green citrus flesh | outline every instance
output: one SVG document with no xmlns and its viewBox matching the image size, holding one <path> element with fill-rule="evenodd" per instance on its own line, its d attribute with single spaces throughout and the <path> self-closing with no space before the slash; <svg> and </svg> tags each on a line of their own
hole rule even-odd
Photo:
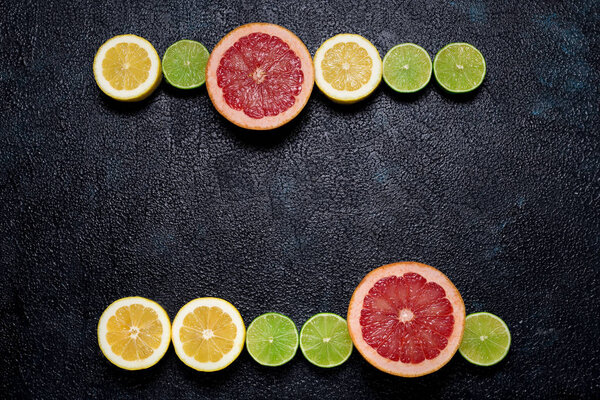
<svg viewBox="0 0 600 400">
<path fill-rule="evenodd" d="M 246 335 L 246 345 L 248 352 L 255 361 L 264 366 L 279 366 L 284 364 L 291 360 L 295 355 L 297 351 L 299 341 L 297 328 L 291 319 L 279 313 L 267 313 L 255 318 L 248 327 Z"/>
<path fill-rule="evenodd" d="M 426 50 L 416 44 L 408 43 L 403 43 L 396 46 L 389 50 L 383 60 L 383 79 L 393 90 L 403 93 L 412 93 L 421 90 L 429 83 L 432 73 L 432 65 L 430 57 Z"/>
<path fill-rule="evenodd" d="M 511 344 L 511 336 L 508 327 L 504 321 L 498 317 L 492 314 L 484 312 L 480 312 L 466 316 L 464 334 L 459 351 L 466 360 L 474 364 L 482 366 L 491 366 L 501 361 L 507 354 Z"/>
<path fill-rule="evenodd" d="M 196 88 L 205 83 L 206 66 L 209 57 L 209 53 L 205 47 L 200 43 L 192 40 L 180 40 L 169 47 L 163 55 L 162 64 L 163 74 L 166 80 L 173 86 L 182 89 L 191 89 Z"/>
<path fill-rule="evenodd" d="M 436 56 L 433 63 L 433 69 L 436 80 L 440 86 L 449 92 L 456 93 L 464 93 L 469 92 L 479 87 L 483 81 L 486 73 L 486 64 L 483 55 L 472 45 L 465 43 L 450 43 L 439 51 Z"/>
<path fill-rule="evenodd" d="M 300 333 L 300 347 L 303 354 L 308 361 L 317 366 L 327 368 L 335 367 L 342 364 L 350 357 L 353 347 L 351 339 L 348 332 L 348 328 L 346 320 L 336 314 L 328 313 L 319 313 L 310 318 L 303 326 Z"/>
</svg>

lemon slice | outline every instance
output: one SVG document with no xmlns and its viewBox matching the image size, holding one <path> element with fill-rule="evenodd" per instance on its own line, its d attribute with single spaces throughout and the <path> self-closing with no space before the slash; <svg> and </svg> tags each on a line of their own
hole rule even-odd
<svg viewBox="0 0 600 400">
<path fill-rule="evenodd" d="M 226 367 L 236 359 L 243 349 L 245 338 L 245 325 L 239 312 L 233 305 L 223 299 L 206 297 L 193 300 L 182 307 L 174 319 L 172 329 L 172 339 L 174 348 L 179 358 L 188 366 L 199 371 L 210 372 L 220 370 Z"/>
<path fill-rule="evenodd" d="M 372 93 L 379 84 L 382 78 L 382 62 L 378 51 L 371 42 L 359 35 L 353 34 L 339 34 L 325 41 L 316 52 L 314 57 L 315 73 L 315 82 L 322 92 L 333 101 L 341 103 L 352 103 L 362 100 Z"/>
<path fill-rule="evenodd" d="M 155 49 L 150 42 L 136 35 L 127 34 L 113 37 L 105 42 L 98 50 L 94 59 L 93 68 L 95 79 L 100 89 L 108 96 L 121 101 L 139 101 L 149 96 L 159 84 L 162 76 L 160 59 Z"/>
<path fill-rule="evenodd" d="M 148 368 L 156 364 L 163 356 L 169 347 L 171 331 L 170 319 L 164 309 L 154 301 L 141 297 L 127 297 L 118 300 L 109 305 L 100 317 L 97 330 L 100 349 L 109 361 L 121 368 L 131 370 L 136 370 Z"/>
</svg>

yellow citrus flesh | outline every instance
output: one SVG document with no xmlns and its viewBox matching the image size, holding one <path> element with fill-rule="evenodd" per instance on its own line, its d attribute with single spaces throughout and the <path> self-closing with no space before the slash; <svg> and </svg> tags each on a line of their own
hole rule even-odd
<svg viewBox="0 0 600 400">
<path fill-rule="evenodd" d="M 224 368 L 236 359 L 242 349 L 245 337 L 245 327 L 242 319 L 236 308 L 225 300 L 214 298 L 200 298 L 192 301 L 183 307 L 178 313 L 173 322 L 173 342 L 176 352 L 181 360 L 187 365 L 197 370 L 204 371 L 215 371 Z"/>
<path fill-rule="evenodd" d="M 314 58 L 315 68 L 315 82 L 324 94 L 334 101 L 342 103 L 352 103 L 363 99 L 373 92 L 380 82 L 382 77 L 382 63 L 377 49 L 366 39 L 358 35 L 350 34 L 340 34 L 325 41 L 317 51 Z"/>
<path fill-rule="evenodd" d="M 133 35 L 120 35 L 110 39 L 100 47 L 94 60 L 94 74 L 97 84 L 104 93 L 113 98 L 124 101 L 136 101 L 144 99 L 153 92 L 160 82 L 161 78 L 160 58 L 152 45 L 143 38 Z"/>
<path fill-rule="evenodd" d="M 326 81 L 338 90 L 354 91 L 359 89 L 368 82 L 372 72 L 373 62 L 366 50 L 355 43 L 351 42 L 342 42 L 336 44 L 326 52 L 322 63 L 323 75 Z"/>
<path fill-rule="evenodd" d="M 147 51 L 134 43 L 119 43 L 108 50 L 105 57 L 102 61 L 102 73 L 105 79 L 115 88 L 119 90 L 125 89 L 130 90 L 135 89 L 148 78 L 151 64 Z"/>
<path fill-rule="evenodd" d="M 167 350 L 170 339 L 170 321 L 165 311 L 156 302 L 140 297 L 129 297 L 118 300 L 109 306 L 101 316 L 98 327 L 98 338 L 100 347 L 105 356 L 114 364 L 124 369 L 145 369 L 157 363 Z"/>
<path fill-rule="evenodd" d="M 230 316 L 217 307 L 205 307 L 201 306 L 185 316 L 180 333 L 184 351 L 188 357 L 192 357 L 200 362 L 217 362 L 227 353 L 231 350 L 236 334 L 236 327 Z"/>
</svg>

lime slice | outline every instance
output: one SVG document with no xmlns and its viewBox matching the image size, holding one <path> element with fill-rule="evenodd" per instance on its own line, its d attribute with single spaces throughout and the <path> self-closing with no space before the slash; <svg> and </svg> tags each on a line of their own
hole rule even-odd
<svg viewBox="0 0 600 400">
<path fill-rule="evenodd" d="M 292 320 L 286 316 L 278 313 L 267 313 L 255 318 L 248 327 L 246 337 L 246 347 L 251 357 L 260 364 L 266 366 L 279 366 L 284 364 L 291 360 L 296 353 L 298 346 L 298 332 L 296 327 Z"/>
<path fill-rule="evenodd" d="M 205 83 L 206 66 L 208 61 L 209 53 L 205 47 L 200 43 L 192 40 L 180 40 L 169 47 L 163 55 L 162 64 L 163 73 L 166 80 L 173 86 L 182 89 L 191 89 L 196 88 Z"/>
<path fill-rule="evenodd" d="M 459 351 L 466 360 L 474 364 L 482 366 L 491 366 L 501 361 L 507 354 L 511 344 L 511 336 L 508 327 L 504 321 L 495 315 L 486 312 L 472 313 L 466 317 L 464 334 Z"/>
<path fill-rule="evenodd" d="M 465 43 L 451 43 L 441 49 L 437 54 L 434 60 L 433 67 L 435 77 L 440 86 L 449 92 L 456 93 L 463 93 L 472 91 L 481 85 L 486 73 L 486 65 L 485 60 L 481 53 L 476 48 L 469 44 Z"/>
<path fill-rule="evenodd" d="M 353 347 L 351 339 L 348 332 L 348 327 L 345 319 L 333 313 L 319 313 L 310 318 L 303 326 L 300 333 L 300 348 L 306 359 L 313 364 L 320 367 L 328 368 L 337 366 L 342 364 L 350 357 Z"/>
<path fill-rule="evenodd" d="M 383 79 L 393 90 L 403 93 L 411 93 L 416 92 L 422 89 L 429 83 L 432 73 L 432 64 L 428 52 L 421 47 L 412 43 L 404 43 L 395 46 L 386 54 L 383 60 Z"/>
</svg>

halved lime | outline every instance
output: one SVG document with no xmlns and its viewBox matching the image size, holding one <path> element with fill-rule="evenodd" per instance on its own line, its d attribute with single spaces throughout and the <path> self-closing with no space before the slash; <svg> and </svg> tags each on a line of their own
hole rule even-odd
<svg viewBox="0 0 600 400">
<path fill-rule="evenodd" d="M 246 347 L 251 357 L 260 364 L 266 366 L 279 366 L 284 364 L 292 359 L 296 353 L 299 341 L 297 328 L 291 319 L 284 315 L 277 313 L 267 313 L 261 315 L 252 321 L 247 330 L 246 337 Z"/>
<path fill-rule="evenodd" d="M 180 40 L 169 47 L 163 55 L 162 64 L 163 73 L 165 78 L 171 85 L 181 89 L 191 89 L 196 88 L 205 83 L 206 66 L 209 57 L 209 53 L 205 47 L 200 43 L 192 40 Z"/>
<path fill-rule="evenodd" d="M 412 43 L 405 43 L 397 45 L 388 51 L 383 60 L 383 79 L 393 90 L 403 93 L 412 93 L 421 90 L 429 83 L 432 73 L 432 64 L 428 52 L 421 47 Z"/>
<path fill-rule="evenodd" d="M 310 318 L 303 326 L 300 333 L 300 347 L 303 354 L 308 361 L 317 366 L 327 368 L 334 367 L 342 364 L 350 357 L 353 347 L 351 339 L 348 332 L 348 327 L 345 319 L 333 313 L 319 313 Z"/>
<path fill-rule="evenodd" d="M 495 315 L 485 312 L 472 313 L 466 317 L 464 334 L 459 351 L 466 360 L 474 364 L 482 366 L 491 366 L 501 361 L 507 354 L 511 344 L 511 336 L 508 327 L 504 321 Z"/>
<path fill-rule="evenodd" d="M 484 79 L 486 72 L 486 65 L 485 60 L 480 51 L 470 44 L 464 43 L 451 43 L 442 48 L 437 54 L 433 63 L 433 68 L 436 79 L 440 86 L 449 92 L 456 93 L 465 93 L 473 90 L 480 86 Z"/>
</svg>

